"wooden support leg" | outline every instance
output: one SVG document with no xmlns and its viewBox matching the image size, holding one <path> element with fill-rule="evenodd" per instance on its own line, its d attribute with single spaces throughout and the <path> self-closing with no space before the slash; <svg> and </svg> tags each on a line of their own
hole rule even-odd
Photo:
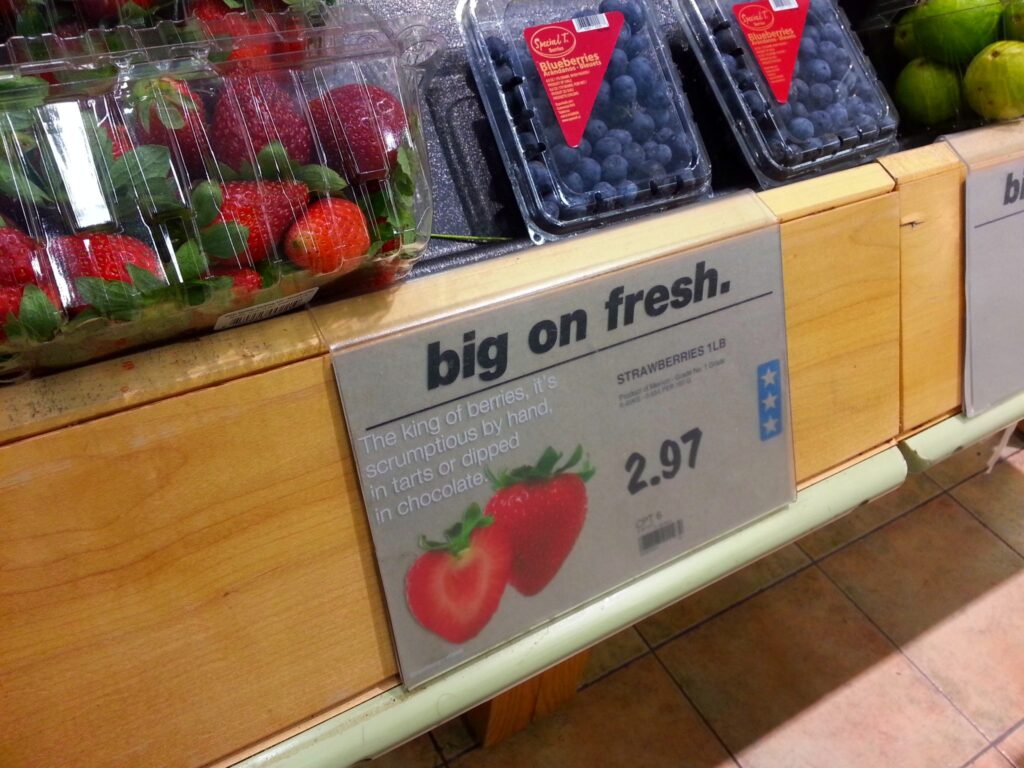
<svg viewBox="0 0 1024 768">
<path fill-rule="evenodd" d="M 546 671 L 525 681 L 468 712 L 466 719 L 477 740 L 485 747 L 493 746 L 526 728 L 535 717 L 543 717 L 556 711 L 569 702 L 575 694 L 586 666 L 589 651 L 584 651 L 566 660 Z"/>
</svg>

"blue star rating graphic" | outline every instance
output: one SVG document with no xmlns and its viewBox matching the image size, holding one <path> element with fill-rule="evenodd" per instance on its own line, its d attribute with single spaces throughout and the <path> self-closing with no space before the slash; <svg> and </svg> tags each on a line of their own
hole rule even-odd
<svg viewBox="0 0 1024 768">
<path fill-rule="evenodd" d="M 758 365 L 757 374 L 758 408 L 760 428 L 760 438 L 762 442 L 776 437 L 783 432 L 782 411 L 781 369 L 779 359 L 774 359 Z"/>
</svg>

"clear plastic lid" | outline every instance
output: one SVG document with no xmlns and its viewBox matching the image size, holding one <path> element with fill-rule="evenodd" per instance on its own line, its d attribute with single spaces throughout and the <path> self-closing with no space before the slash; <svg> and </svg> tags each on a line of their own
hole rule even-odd
<svg viewBox="0 0 1024 768">
<path fill-rule="evenodd" d="M 459 13 L 470 63 L 532 239 L 540 242 L 640 212 L 702 197 L 710 193 L 710 169 L 706 153 L 653 13 L 642 0 L 603 0 L 600 4 L 573 10 L 553 0 L 463 0 Z"/>
<path fill-rule="evenodd" d="M 832 0 L 675 0 L 694 50 L 749 162 L 762 186 L 774 186 L 809 175 L 852 165 L 882 153 L 895 142 L 898 121 L 896 111 L 851 30 L 845 16 Z"/>
</svg>

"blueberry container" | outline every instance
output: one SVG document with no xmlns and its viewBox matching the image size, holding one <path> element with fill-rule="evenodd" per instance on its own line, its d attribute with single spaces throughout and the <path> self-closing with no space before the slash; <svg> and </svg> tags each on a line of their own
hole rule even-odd
<svg viewBox="0 0 1024 768">
<path fill-rule="evenodd" d="M 815 174 L 855 165 L 884 153 L 895 143 L 898 121 L 896 111 L 844 16 L 833 0 L 675 0 L 690 42 L 746 157 L 761 185 L 770 187 Z"/>
<path fill-rule="evenodd" d="M 539 243 L 642 212 L 655 210 L 706 196 L 710 191 L 710 165 L 653 11 L 641 0 L 603 0 L 599 5 L 571 6 L 552 0 L 461 0 L 458 13 L 470 64 L 532 240 Z"/>
</svg>

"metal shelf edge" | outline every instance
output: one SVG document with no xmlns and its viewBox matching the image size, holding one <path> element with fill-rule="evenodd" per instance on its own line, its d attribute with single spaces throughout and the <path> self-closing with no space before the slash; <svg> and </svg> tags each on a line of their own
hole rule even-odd
<svg viewBox="0 0 1024 768">
<path fill-rule="evenodd" d="M 895 446 L 800 491 L 796 501 L 700 549 L 667 564 L 519 638 L 413 692 L 396 687 L 236 764 L 236 768 L 338 768 L 378 755 L 438 725 L 722 577 L 824 525 L 848 511 L 903 484 L 908 468 L 899 450 Z"/>
</svg>

